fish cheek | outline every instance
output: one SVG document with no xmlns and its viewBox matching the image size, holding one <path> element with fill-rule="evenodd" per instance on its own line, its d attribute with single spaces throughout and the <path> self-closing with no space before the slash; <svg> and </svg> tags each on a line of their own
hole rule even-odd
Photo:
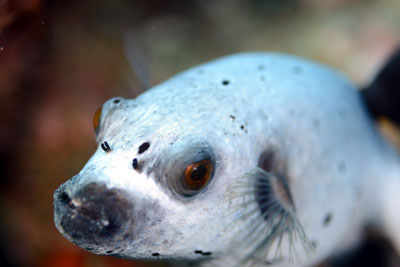
<svg viewBox="0 0 400 267">
<path fill-rule="evenodd" d="M 156 253 L 159 248 L 158 245 L 164 240 L 163 236 L 165 236 L 165 229 L 162 227 L 166 212 L 160 204 L 158 200 L 145 200 L 140 204 L 141 208 L 135 210 L 132 216 L 131 221 L 127 223 L 130 230 L 117 242 L 107 248 L 107 254 L 110 255 L 126 258 L 134 257 L 147 259 L 153 257 L 151 253 Z"/>
</svg>

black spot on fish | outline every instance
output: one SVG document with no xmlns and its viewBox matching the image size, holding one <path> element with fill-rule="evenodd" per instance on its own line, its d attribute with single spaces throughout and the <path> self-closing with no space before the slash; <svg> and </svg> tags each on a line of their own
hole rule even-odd
<svg viewBox="0 0 400 267">
<path fill-rule="evenodd" d="M 313 241 L 312 239 L 311 244 L 315 250 L 318 246 L 318 242 L 314 240 Z"/>
<path fill-rule="evenodd" d="M 338 112 L 339 116 L 344 119 L 346 118 L 347 114 L 346 110 L 344 109 L 340 109 Z"/>
<path fill-rule="evenodd" d="M 209 256 L 213 253 L 211 252 L 204 252 L 201 250 L 195 250 L 194 253 L 203 255 L 204 256 Z"/>
<path fill-rule="evenodd" d="M 343 162 L 339 162 L 337 167 L 339 172 L 342 173 L 344 173 L 346 170 L 346 164 Z"/>
<path fill-rule="evenodd" d="M 101 144 L 101 148 L 106 152 L 110 152 L 111 150 L 111 148 L 107 142 L 106 140 L 105 142 L 104 142 Z"/>
<path fill-rule="evenodd" d="M 223 80 L 222 83 L 223 85 L 227 85 L 231 82 L 228 80 Z"/>
<path fill-rule="evenodd" d="M 142 154 L 143 153 L 150 147 L 150 143 L 148 142 L 146 142 L 140 145 L 138 150 L 138 154 Z"/>
<path fill-rule="evenodd" d="M 120 102 L 120 99 L 116 99 L 112 102 L 116 104 Z"/>
<path fill-rule="evenodd" d="M 155 257 L 161 256 L 160 255 L 160 253 L 152 253 L 151 255 Z"/>
<path fill-rule="evenodd" d="M 294 66 L 293 69 L 294 73 L 299 74 L 301 74 L 303 70 L 302 69 L 300 66 Z"/>
<path fill-rule="evenodd" d="M 325 217 L 323 221 L 324 226 L 328 226 L 329 225 L 331 221 L 333 216 L 332 213 L 328 213 Z"/>
<path fill-rule="evenodd" d="M 314 126 L 317 128 L 320 126 L 320 121 L 317 119 L 313 119 L 312 121 Z"/>
<path fill-rule="evenodd" d="M 110 250 L 105 253 L 109 254 L 113 253 L 113 250 Z"/>
<path fill-rule="evenodd" d="M 137 158 L 134 158 L 132 162 L 133 169 L 135 169 L 135 171 L 138 167 L 138 162 Z"/>
</svg>

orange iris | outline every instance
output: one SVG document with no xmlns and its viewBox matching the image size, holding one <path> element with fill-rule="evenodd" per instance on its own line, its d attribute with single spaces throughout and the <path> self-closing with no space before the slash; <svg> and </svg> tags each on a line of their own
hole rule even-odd
<svg viewBox="0 0 400 267">
<path fill-rule="evenodd" d="M 187 187 L 191 190 L 199 190 L 205 186 L 209 181 L 211 177 L 212 173 L 212 165 L 210 160 L 206 159 L 190 164 L 186 169 L 184 175 L 184 181 Z"/>
<path fill-rule="evenodd" d="M 96 131 L 99 125 L 100 121 L 100 119 L 102 111 L 102 107 L 101 107 L 97 109 L 94 115 L 93 122 L 94 130 Z"/>
</svg>

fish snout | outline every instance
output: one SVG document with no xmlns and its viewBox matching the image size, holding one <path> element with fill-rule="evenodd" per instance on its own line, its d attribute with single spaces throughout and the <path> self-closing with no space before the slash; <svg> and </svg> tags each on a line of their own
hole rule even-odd
<svg viewBox="0 0 400 267">
<path fill-rule="evenodd" d="M 117 241 L 121 241 L 129 231 L 131 218 L 133 209 L 133 202 L 125 191 L 114 188 L 108 189 L 105 184 L 94 183 L 90 183 L 85 185 L 72 194 L 68 193 L 65 189 L 65 186 L 61 186 L 55 193 L 54 198 L 54 214 L 56 225 L 60 232 L 71 241 L 81 247 L 92 250 L 97 250 L 107 247 Z M 103 251 L 97 251 L 99 254 Z"/>
</svg>

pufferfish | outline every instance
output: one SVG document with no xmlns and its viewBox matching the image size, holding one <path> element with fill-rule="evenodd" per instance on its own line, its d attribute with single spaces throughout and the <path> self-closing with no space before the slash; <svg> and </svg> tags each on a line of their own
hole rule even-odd
<svg viewBox="0 0 400 267">
<path fill-rule="evenodd" d="M 262 266 L 312 266 L 353 244 L 365 226 L 371 225 L 381 230 L 393 243 L 400 253 L 400 214 L 397 208 L 400 198 L 400 164 L 398 152 L 379 134 L 372 115 L 396 109 L 396 101 L 386 95 L 396 91 L 389 81 L 396 80 L 390 63 L 378 76 L 367 90 L 361 93 L 341 74 L 326 66 L 290 55 L 275 53 L 250 52 L 231 55 L 191 68 L 150 89 L 134 99 L 116 97 L 105 102 L 95 115 L 94 126 L 98 148 L 80 172 L 58 188 L 54 195 L 54 218 L 56 227 L 69 241 L 92 253 L 133 259 L 169 261 L 172 266 Z M 373 99 L 387 99 L 386 105 L 372 104 Z"/>
</svg>

